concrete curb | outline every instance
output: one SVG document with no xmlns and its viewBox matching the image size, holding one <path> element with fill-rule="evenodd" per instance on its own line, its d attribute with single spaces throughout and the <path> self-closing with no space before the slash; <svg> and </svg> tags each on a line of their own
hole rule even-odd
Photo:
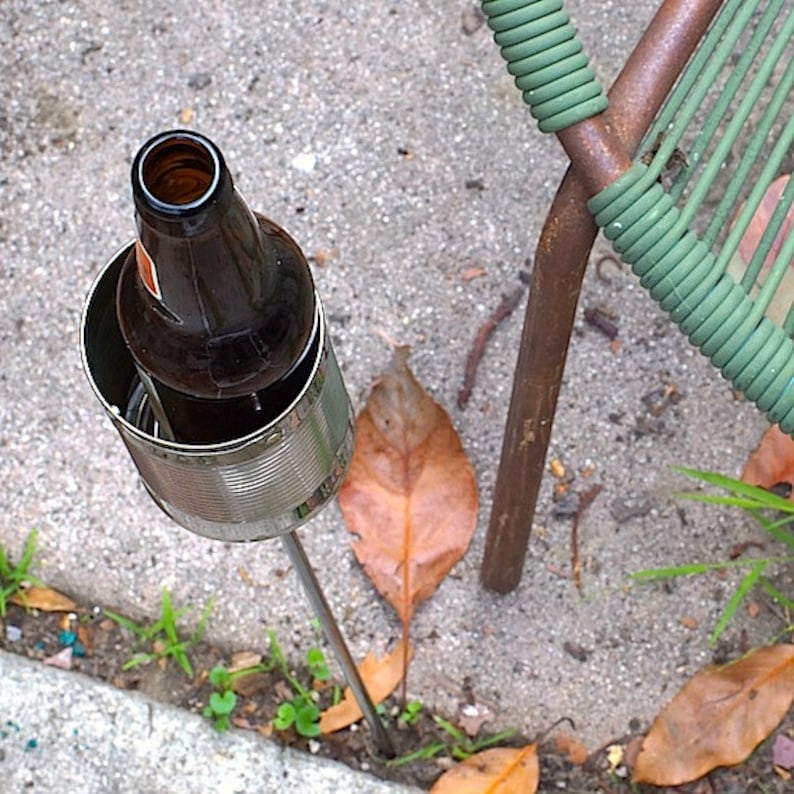
<svg viewBox="0 0 794 794">
<path fill-rule="evenodd" d="M 349 792 L 360 794 L 393 794 L 420 790 L 386 782 L 325 759 L 313 757 L 236 730 L 220 735 L 200 716 L 149 700 L 139 693 L 123 691 L 81 674 L 58 670 L 16 655 L 0 652 L 0 790 L 5 793 L 77 791 L 119 794 L 161 794 L 165 792 L 230 794 L 290 790 L 325 794 Z"/>
</svg>

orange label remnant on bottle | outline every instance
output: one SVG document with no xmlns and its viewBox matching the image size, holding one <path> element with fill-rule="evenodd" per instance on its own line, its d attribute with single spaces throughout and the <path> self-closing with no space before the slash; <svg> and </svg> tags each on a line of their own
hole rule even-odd
<svg viewBox="0 0 794 794">
<path fill-rule="evenodd" d="M 162 295 L 155 265 L 150 256 L 139 240 L 137 240 L 135 252 L 138 272 L 141 280 L 149 292 L 158 300 L 162 300 Z"/>
</svg>

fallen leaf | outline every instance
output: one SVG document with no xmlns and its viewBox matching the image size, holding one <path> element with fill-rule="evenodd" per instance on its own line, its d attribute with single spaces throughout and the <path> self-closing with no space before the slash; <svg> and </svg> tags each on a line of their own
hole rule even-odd
<svg viewBox="0 0 794 794">
<path fill-rule="evenodd" d="M 566 756 L 574 765 L 582 765 L 587 761 L 589 754 L 586 747 L 577 739 L 566 731 L 561 731 L 555 738 L 556 751 Z"/>
<path fill-rule="evenodd" d="M 294 697 L 294 693 L 289 684 L 285 681 L 280 679 L 276 681 L 273 687 L 274 694 L 279 702 L 289 701 Z"/>
<path fill-rule="evenodd" d="M 782 196 L 790 175 L 783 175 L 774 180 L 764 194 L 758 208 L 754 214 L 747 229 L 739 243 L 739 251 L 745 262 L 749 262 Z M 788 234 L 794 226 L 794 209 L 791 209 L 781 227 L 763 264 L 762 268 L 770 268 Z"/>
<path fill-rule="evenodd" d="M 46 612 L 70 612 L 77 609 L 77 604 L 65 595 L 51 588 L 44 586 L 31 585 L 15 593 L 9 597 L 8 602 L 29 609 L 36 609 Z"/>
<path fill-rule="evenodd" d="M 788 434 L 783 434 L 778 425 L 774 425 L 765 432 L 759 445 L 754 452 L 750 455 L 740 478 L 749 484 L 769 489 L 781 483 L 786 483 L 792 486 L 788 495 L 789 499 L 794 500 L 794 439 Z"/>
<path fill-rule="evenodd" d="M 777 765 L 773 765 L 773 768 L 776 774 L 784 780 L 787 781 L 792 778 L 792 774 L 787 770 Z"/>
<path fill-rule="evenodd" d="M 742 278 L 778 204 L 779 204 L 790 175 L 783 175 L 774 180 L 766 191 L 738 245 L 738 249 L 728 264 L 727 271 L 738 284 Z M 789 266 L 777 287 L 766 311 L 766 315 L 777 325 L 782 325 L 794 299 L 794 270 Z M 787 213 L 764 261 L 750 293 L 755 298 L 784 242 L 794 227 L 794 205 Z"/>
<path fill-rule="evenodd" d="M 534 743 L 523 748 L 492 748 L 476 754 L 456 765 L 439 778 L 431 790 L 431 794 L 532 794 L 537 791 L 539 780 L 539 764 L 537 754 L 537 745 Z"/>
<path fill-rule="evenodd" d="M 716 767 L 737 764 L 744 760 L 762 740 L 766 738 L 787 712 L 794 698 L 794 644 L 782 644 L 760 648 L 738 660 L 722 666 L 709 666 L 691 678 L 657 717 L 645 739 L 634 770 L 633 781 L 650 783 L 659 786 L 676 786 L 701 777 Z"/>
<path fill-rule="evenodd" d="M 90 657 L 93 656 L 93 644 L 94 632 L 93 627 L 81 624 L 77 628 L 77 639 L 82 645 L 86 656 Z"/>
<path fill-rule="evenodd" d="M 628 766 L 632 768 L 634 767 L 641 748 L 644 737 L 641 735 L 634 735 L 627 741 L 623 757 L 623 762 Z"/>
<path fill-rule="evenodd" d="M 478 495 L 473 468 L 446 412 L 421 386 L 407 365 L 410 348 L 396 345 L 390 365 L 374 385 L 367 403 L 356 420 L 356 444 L 349 472 L 339 494 L 339 504 L 348 529 L 357 538 L 353 543 L 354 553 L 379 592 L 397 612 L 403 626 L 403 641 L 408 645 L 409 625 L 416 606 L 429 597 L 468 548 L 477 519 Z"/>
<path fill-rule="evenodd" d="M 262 660 L 262 654 L 251 650 L 244 650 L 236 652 L 232 655 L 227 669 L 229 673 L 237 672 L 260 664 Z"/>
<path fill-rule="evenodd" d="M 406 662 L 403 643 L 401 640 L 392 651 L 377 660 L 372 652 L 368 654 L 359 666 L 359 671 L 364 685 L 374 704 L 380 703 L 394 691 L 401 681 Z M 360 720 L 364 716 L 352 691 L 349 687 L 345 689 L 343 699 L 337 704 L 329 708 L 321 714 L 320 723 L 321 733 L 326 734 L 340 730 Z M 411 655 L 410 648 L 407 657 Z"/>
<path fill-rule="evenodd" d="M 248 674 L 235 678 L 232 684 L 233 691 L 243 697 L 249 697 L 263 692 L 269 689 L 271 685 L 269 676 L 264 672 L 253 672 Z"/>
</svg>

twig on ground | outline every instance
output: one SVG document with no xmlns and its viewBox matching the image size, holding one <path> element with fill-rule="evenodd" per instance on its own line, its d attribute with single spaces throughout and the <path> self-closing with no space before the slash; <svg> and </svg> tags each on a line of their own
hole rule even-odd
<svg viewBox="0 0 794 794">
<path fill-rule="evenodd" d="M 618 334 L 618 328 L 616 324 L 606 316 L 605 312 L 598 308 L 585 308 L 584 315 L 586 322 L 597 329 L 611 340 L 617 339 Z"/>
<path fill-rule="evenodd" d="M 504 297 L 495 310 L 480 328 L 471 347 L 467 360 L 464 373 L 464 381 L 457 400 L 458 408 L 463 409 L 470 398 L 475 384 L 477 370 L 480 362 L 484 355 L 487 344 L 491 336 L 498 326 L 517 308 L 524 291 L 524 287 L 518 287 Z"/>
<path fill-rule="evenodd" d="M 595 485 L 580 495 L 577 509 L 574 518 L 571 536 L 571 548 L 572 570 L 573 580 L 580 594 L 582 593 L 581 570 L 581 563 L 579 558 L 578 539 L 578 534 L 579 522 L 584 512 L 595 499 L 604 487 L 601 485 Z"/>
</svg>

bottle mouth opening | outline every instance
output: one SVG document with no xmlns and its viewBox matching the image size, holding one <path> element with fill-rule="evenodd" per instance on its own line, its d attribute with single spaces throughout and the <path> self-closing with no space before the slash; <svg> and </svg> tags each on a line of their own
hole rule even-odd
<svg viewBox="0 0 794 794">
<path fill-rule="evenodd" d="M 183 131 L 172 131 L 157 136 L 143 147 L 133 168 L 133 177 L 137 182 L 146 201 L 151 208 L 166 215 L 183 216 L 203 206 L 212 199 L 219 186 L 222 169 L 221 154 L 209 140 L 195 133 Z"/>
</svg>

